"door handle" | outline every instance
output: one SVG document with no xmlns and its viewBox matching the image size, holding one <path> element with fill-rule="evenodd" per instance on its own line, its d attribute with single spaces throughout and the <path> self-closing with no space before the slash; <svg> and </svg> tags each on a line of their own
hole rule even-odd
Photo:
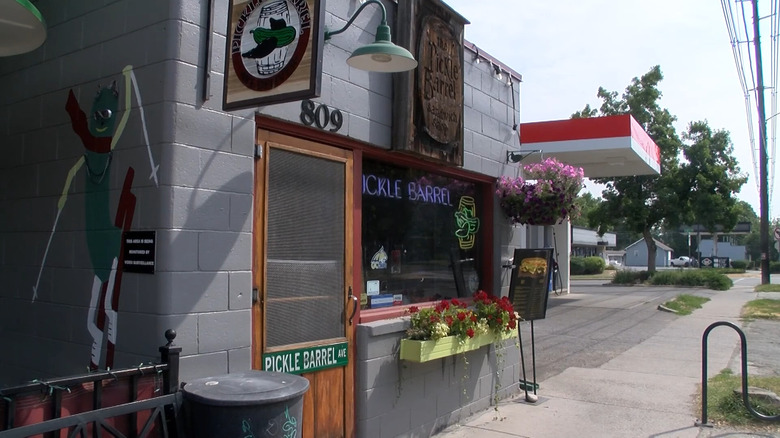
<svg viewBox="0 0 780 438">
<path fill-rule="evenodd" d="M 357 296 L 353 295 L 352 291 L 352 287 L 350 285 L 349 289 L 348 296 L 352 301 L 353 303 L 353 307 L 352 312 L 349 318 L 349 325 L 352 325 L 353 319 L 357 311 L 358 304 L 358 300 Z"/>
</svg>

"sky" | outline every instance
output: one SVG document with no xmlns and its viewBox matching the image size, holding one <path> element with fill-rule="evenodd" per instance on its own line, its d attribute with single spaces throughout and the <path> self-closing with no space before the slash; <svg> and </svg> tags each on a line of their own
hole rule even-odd
<svg viewBox="0 0 780 438">
<path fill-rule="evenodd" d="M 744 94 L 742 90 L 721 3 L 713 0 L 545 0 L 443 0 L 472 23 L 465 26 L 465 39 L 522 75 L 520 122 L 566 119 L 589 104 L 597 109 L 601 103 L 596 94 L 600 86 L 621 95 L 633 78 L 641 76 L 658 64 L 664 76 L 658 87 L 663 92 L 659 104 L 677 117 L 676 130 L 681 137 L 690 122 L 706 120 L 712 129 L 729 131 L 741 172 L 748 174 L 748 181 L 737 196 L 751 205 L 756 214 L 760 213 L 758 175 L 754 171 Z M 765 87 L 770 84 L 770 20 L 761 20 L 761 40 Z M 773 181 L 769 217 L 780 218 L 780 190 Z M 769 0 L 759 3 L 759 16 L 770 16 Z M 754 97 L 752 107 L 754 126 L 758 117 Z M 772 117 L 767 93 L 766 117 Z M 743 44 L 743 50 L 753 50 L 753 44 Z M 737 0 L 723 0 L 735 7 Z"/>
</svg>

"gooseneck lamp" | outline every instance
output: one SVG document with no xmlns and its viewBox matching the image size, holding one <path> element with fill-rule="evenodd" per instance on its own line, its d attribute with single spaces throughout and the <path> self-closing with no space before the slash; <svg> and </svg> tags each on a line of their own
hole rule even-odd
<svg viewBox="0 0 780 438">
<path fill-rule="evenodd" d="M 46 22 L 38 9 L 28 0 L 0 0 L 0 56 L 11 56 L 26 53 L 36 49 L 44 43 L 47 33 Z"/>
<path fill-rule="evenodd" d="M 393 73 L 411 70 L 417 67 L 417 62 L 409 51 L 392 43 L 390 27 L 387 25 L 386 10 L 383 4 L 378 0 L 368 0 L 359 7 L 343 28 L 335 31 L 325 31 L 323 38 L 327 41 L 332 36 L 344 32 L 353 22 L 366 6 L 373 3 L 380 6 L 382 14 L 381 24 L 377 27 L 375 41 L 371 44 L 357 48 L 348 59 L 347 64 L 355 68 L 368 71 Z"/>
</svg>

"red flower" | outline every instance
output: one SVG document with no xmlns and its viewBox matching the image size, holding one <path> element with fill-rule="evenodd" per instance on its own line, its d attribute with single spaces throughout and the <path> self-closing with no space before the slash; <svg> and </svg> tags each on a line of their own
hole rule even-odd
<svg viewBox="0 0 780 438">
<path fill-rule="evenodd" d="M 512 319 L 508 324 L 509 328 L 512 329 L 516 328 L 517 324 L 515 319 Z"/>
<path fill-rule="evenodd" d="M 474 334 L 474 330 L 470 328 L 468 328 L 466 333 L 469 338 L 473 338 Z"/>
<path fill-rule="evenodd" d="M 453 319 L 451 316 L 447 316 L 445 319 L 446 323 L 448 326 L 452 326 L 454 320 Z"/>
<path fill-rule="evenodd" d="M 466 314 L 463 312 L 459 312 L 457 315 L 458 320 L 460 321 L 464 321 L 465 317 L 466 319 Z"/>
<path fill-rule="evenodd" d="M 476 322 L 477 320 L 477 316 L 474 314 L 472 314 L 470 318 L 472 322 Z"/>
<path fill-rule="evenodd" d="M 412 306 L 408 308 L 409 313 L 415 313 L 419 312 L 420 309 L 416 306 Z"/>
</svg>

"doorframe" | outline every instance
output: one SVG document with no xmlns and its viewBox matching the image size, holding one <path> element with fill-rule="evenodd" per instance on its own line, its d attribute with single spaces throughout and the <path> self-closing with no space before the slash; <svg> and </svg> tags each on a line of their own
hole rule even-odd
<svg viewBox="0 0 780 438">
<path fill-rule="evenodd" d="M 253 230 L 252 276 L 253 296 L 251 312 L 252 325 L 251 368 L 259 370 L 263 368 L 262 354 L 266 349 L 264 326 L 265 307 L 263 302 L 265 285 L 265 279 L 261 276 L 265 271 L 265 253 L 267 249 L 267 238 L 268 202 L 267 198 L 258 199 L 259 195 L 267 192 L 268 161 L 266 157 L 271 147 L 293 151 L 305 151 L 307 154 L 337 161 L 343 159 L 346 174 L 352 179 L 352 186 L 344 186 L 345 206 L 352 205 L 351 211 L 345 211 L 345 238 L 352 243 L 344 248 L 345 256 L 344 264 L 345 296 L 349 287 L 353 295 L 360 296 L 360 284 L 361 260 L 359 256 L 361 228 L 360 221 L 361 198 L 354 195 L 356 190 L 362 190 L 362 179 L 356 177 L 362 169 L 360 152 L 330 144 L 305 139 L 268 130 L 257 124 L 255 130 L 255 145 L 256 151 L 254 167 L 255 171 L 254 181 Z M 344 313 L 345 334 L 349 345 L 347 370 L 344 375 L 344 393 L 349 395 L 350 403 L 344 403 L 344 431 L 346 437 L 353 437 L 356 425 L 355 409 L 356 399 L 355 389 L 357 348 L 356 347 L 356 327 L 359 320 L 359 305 L 350 325 L 350 303 L 345 298 Z"/>
</svg>

